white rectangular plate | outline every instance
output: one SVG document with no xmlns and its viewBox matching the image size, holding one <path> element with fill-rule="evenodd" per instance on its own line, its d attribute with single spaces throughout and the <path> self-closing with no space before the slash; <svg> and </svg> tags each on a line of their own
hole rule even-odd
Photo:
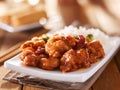
<svg viewBox="0 0 120 90">
<path fill-rule="evenodd" d="M 90 77 L 96 73 L 96 71 L 100 69 L 104 64 L 110 60 L 110 59 L 115 53 L 119 47 L 120 45 L 120 37 L 110 37 L 102 33 L 101 31 L 97 30 L 93 30 L 89 31 L 89 30 L 84 34 L 89 33 L 95 34 L 94 35 L 95 38 L 100 40 L 104 48 L 105 52 L 105 57 L 100 61 L 94 64 L 92 64 L 90 68 L 82 69 L 72 72 L 66 73 L 62 73 L 62 72 L 57 70 L 51 71 L 43 70 L 39 68 L 31 67 L 29 67 L 22 65 L 22 61 L 19 58 L 20 54 L 12 58 L 4 63 L 4 66 L 7 68 L 14 70 L 18 72 L 25 73 L 29 75 L 33 75 L 33 76 L 45 79 L 58 81 L 75 82 L 84 82 L 90 78 Z M 83 33 L 85 32 L 83 31 L 82 31 Z M 73 32 L 72 33 L 73 35 Z"/>
</svg>

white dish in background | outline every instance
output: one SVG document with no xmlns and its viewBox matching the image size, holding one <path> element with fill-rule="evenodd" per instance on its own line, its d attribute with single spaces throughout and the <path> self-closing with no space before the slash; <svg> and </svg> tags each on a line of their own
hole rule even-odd
<svg viewBox="0 0 120 90">
<path fill-rule="evenodd" d="M 95 39 L 99 39 L 101 42 L 104 48 L 106 56 L 105 54 L 105 56 L 102 60 L 94 64 L 92 64 L 90 68 L 82 69 L 72 72 L 67 73 L 63 73 L 60 71 L 55 70 L 53 71 L 41 70 L 43 69 L 33 67 L 29 67 L 22 65 L 22 61 L 19 58 L 19 56 L 20 54 L 12 58 L 4 63 L 4 66 L 7 68 L 14 70 L 18 72 L 25 73 L 29 75 L 33 75 L 33 76 L 45 79 L 58 81 L 73 82 L 85 82 L 87 80 L 99 70 L 104 64 L 110 60 L 110 59 L 115 53 L 119 47 L 120 45 L 120 37 L 110 37 L 106 35 L 100 31 L 99 30 L 95 30 L 91 29 L 92 30 L 86 30 L 88 31 L 83 30 L 79 31 L 85 35 L 89 33 L 94 34 Z M 60 34 L 64 32 L 67 33 L 70 31 L 71 33 L 68 33 L 70 34 L 72 33 L 73 34 L 77 34 L 74 32 L 76 31 L 72 32 L 77 28 L 69 27 L 67 29 L 70 29 L 66 31 L 66 28 L 65 28 L 63 32 L 63 30 L 59 31 L 59 35 Z M 52 35 L 50 34 L 52 33 L 48 34 L 48 35 Z M 84 29 L 83 27 L 82 29 Z M 80 28 L 81 30 L 81 27 Z"/>
<path fill-rule="evenodd" d="M 6 31 L 11 32 L 17 32 L 30 30 L 36 28 L 42 27 L 43 26 L 39 23 L 34 23 L 20 26 L 14 27 L 1 22 L 0 23 L 0 28 Z"/>
</svg>

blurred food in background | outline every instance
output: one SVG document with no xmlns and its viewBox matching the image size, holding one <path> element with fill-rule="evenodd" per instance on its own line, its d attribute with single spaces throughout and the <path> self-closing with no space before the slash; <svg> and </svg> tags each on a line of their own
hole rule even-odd
<svg viewBox="0 0 120 90">
<path fill-rule="evenodd" d="M 45 22 L 46 24 L 45 23 L 44 27 L 52 30 L 57 30 L 69 25 L 80 26 L 80 25 L 82 26 L 93 27 L 98 28 L 102 30 L 106 33 L 110 35 L 116 35 L 120 36 L 120 11 L 119 13 L 120 5 L 120 0 L 114 0 L 114 3 L 113 0 L 2 0 L 1 2 L 5 1 L 4 2 L 4 4 L 2 3 L 0 3 L 0 21 L 15 27 L 33 23 L 37 22 L 41 23 Z M 39 20 L 43 17 L 47 18 L 47 20 L 43 19 L 43 20 L 39 22 Z"/>
<path fill-rule="evenodd" d="M 5 1 L 0 3 L 0 21 L 7 24 L 15 27 L 28 24 L 34 23 L 38 23 L 40 19 L 44 17 L 45 18 L 47 18 L 47 16 L 44 6 L 44 2 L 43 4 L 42 0 L 7 0 Z"/>
</svg>

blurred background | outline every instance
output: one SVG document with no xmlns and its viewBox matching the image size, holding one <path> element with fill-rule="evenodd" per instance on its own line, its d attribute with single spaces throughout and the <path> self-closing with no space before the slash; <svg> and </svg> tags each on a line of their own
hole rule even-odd
<svg viewBox="0 0 120 90">
<path fill-rule="evenodd" d="M 40 21 L 41 24 L 45 24 L 44 26 L 47 28 L 54 29 L 58 29 L 62 28 L 67 25 L 73 25 L 77 26 L 82 25 L 82 26 L 99 28 L 108 34 L 113 35 L 120 35 L 120 1 L 118 0 L 76 0 L 0 0 L 0 21 L 7 24 L 8 25 L 15 27 L 26 25 L 28 25 L 32 23 L 35 23 Z M 43 18 L 44 16 L 44 20 Z M 41 19 L 42 17 L 42 21 Z"/>
</svg>

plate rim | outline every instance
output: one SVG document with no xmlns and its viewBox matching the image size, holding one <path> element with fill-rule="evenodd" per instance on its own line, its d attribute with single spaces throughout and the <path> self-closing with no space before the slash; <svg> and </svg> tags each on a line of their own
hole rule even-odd
<svg viewBox="0 0 120 90">
<path fill-rule="evenodd" d="M 4 30 L 5 31 L 13 33 L 14 32 L 18 32 L 25 31 L 36 28 L 41 27 L 43 26 L 38 22 L 24 25 L 14 27 L 14 26 L 9 25 L 2 22 L 0 22 L 0 28 Z"/>
</svg>

